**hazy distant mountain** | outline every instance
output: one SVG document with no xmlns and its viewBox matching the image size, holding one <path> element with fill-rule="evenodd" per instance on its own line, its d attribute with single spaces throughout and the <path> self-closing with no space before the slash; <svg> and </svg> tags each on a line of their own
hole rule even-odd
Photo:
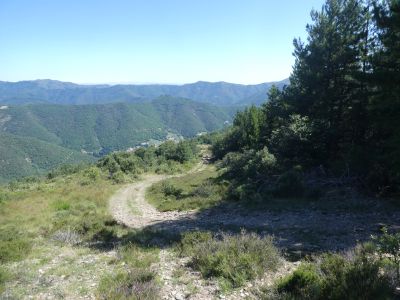
<svg viewBox="0 0 400 300">
<path fill-rule="evenodd" d="M 80 85 L 72 83 L 49 80 L 43 80 L 12 82 L 0 82 L 0 104 L 28 104 L 39 103 L 66 104 L 98 104 L 122 102 L 134 103 L 139 102 L 148 101 L 162 95 L 169 95 L 175 97 L 189 98 L 195 101 L 209 103 L 217 105 L 241 105 L 258 104 L 263 103 L 266 99 L 269 88 L 275 83 L 279 88 L 289 83 L 287 79 L 282 81 L 265 83 L 254 85 L 245 85 L 222 82 L 208 82 L 200 81 L 195 83 L 180 85 L 148 84 L 150 85 Z"/>
<path fill-rule="evenodd" d="M 237 109 L 236 107 L 218 107 L 205 103 L 200 103 L 181 98 L 175 98 L 164 96 L 145 103 L 119 103 L 88 105 L 69 105 L 39 104 L 0 106 L 0 182 L 24 176 L 42 173 L 63 163 L 69 163 L 94 160 L 93 155 L 100 155 L 115 150 L 125 150 L 151 139 L 164 140 L 169 133 L 173 133 L 187 137 L 191 137 L 200 132 L 217 130 L 225 126 L 232 118 Z"/>
</svg>

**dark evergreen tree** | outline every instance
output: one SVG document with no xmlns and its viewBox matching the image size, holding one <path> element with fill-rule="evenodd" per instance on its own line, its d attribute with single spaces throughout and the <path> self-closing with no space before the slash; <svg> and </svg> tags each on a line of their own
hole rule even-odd
<svg viewBox="0 0 400 300">
<path fill-rule="evenodd" d="M 380 185 L 383 192 L 398 190 L 397 187 L 400 181 L 400 134 L 399 130 L 400 126 L 400 0 L 384 1 L 374 1 L 374 19 L 377 25 L 376 32 L 378 39 L 372 59 L 373 73 L 371 83 L 373 86 L 373 92 L 369 109 L 369 118 L 371 125 L 371 139 L 370 139 L 374 162 L 370 172 L 371 180 Z"/>
<path fill-rule="evenodd" d="M 361 59 L 364 52 L 364 46 L 367 16 L 361 1 L 353 0 L 328 0 L 320 12 L 312 11 L 311 15 L 313 23 L 307 26 L 309 36 L 306 44 L 296 38 L 294 41 L 296 61 L 290 81 L 289 95 L 295 111 L 301 115 L 309 117 L 312 123 L 312 141 L 315 145 L 316 162 L 321 163 L 343 161 L 351 150 L 356 141 L 362 141 L 365 133 L 359 121 L 365 116 L 366 98 L 362 91 L 361 74 L 363 70 Z"/>
</svg>

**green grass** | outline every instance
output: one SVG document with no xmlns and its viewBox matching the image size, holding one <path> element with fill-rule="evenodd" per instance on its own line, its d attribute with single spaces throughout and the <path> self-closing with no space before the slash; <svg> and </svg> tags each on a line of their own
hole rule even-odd
<svg viewBox="0 0 400 300">
<path fill-rule="evenodd" d="M 184 235 L 182 240 L 177 249 L 181 255 L 191 257 L 189 265 L 195 270 L 200 272 L 204 278 L 215 278 L 219 280 L 222 290 L 229 290 L 243 286 L 247 281 L 255 279 L 261 276 L 266 272 L 274 272 L 277 268 L 281 259 L 279 252 L 274 245 L 271 237 L 262 238 L 255 234 L 242 232 L 237 235 L 233 235 L 223 234 L 219 236 L 212 236 L 212 234 L 207 232 L 192 232 Z"/>
<path fill-rule="evenodd" d="M 163 238 L 170 242 L 170 237 L 164 233 L 131 230 L 119 225 L 109 214 L 108 205 L 109 197 L 122 186 L 109 179 L 109 174 L 94 166 L 85 166 L 74 168 L 62 168 L 51 174 L 48 179 L 34 178 L 17 182 L 0 188 L 0 288 L 17 299 L 26 297 L 34 291 L 34 296 L 41 292 L 54 293 L 53 288 L 36 282 L 39 275 L 44 281 L 53 276 L 66 276 L 70 279 L 65 286 L 59 286 L 61 295 L 71 298 L 92 293 L 98 288 L 97 296 L 102 299 L 158 299 L 159 285 L 156 273 L 149 267 L 158 261 L 159 248 L 155 246 L 155 242 Z M 110 249 L 116 249 L 116 258 L 112 258 L 107 254 Z M 81 282 L 74 274 L 85 274 L 85 280 Z M 102 273 L 88 277 L 92 268 Z M 84 266 L 79 262 L 88 258 L 90 263 Z M 179 166 L 183 168 L 189 167 L 192 162 Z M 98 285 L 92 285 L 93 277 L 97 280 Z M 104 253 L 96 249 L 107 250 Z M 104 265 L 109 259 L 109 266 Z"/>
<path fill-rule="evenodd" d="M 0 265 L 0 296 L 1 294 L 4 290 L 4 286 L 6 281 L 9 280 L 9 276 L 10 276 L 8 272 L 5 268 Z"/>
<path fill-rule="evenodd" d="M 55 233 L 61 238 L 63 232 L 72 232 L 76 234 L 83 240 L 90 240 L 100 236 L 105 229 L 116 230 L 107 211 L 109 198 L 118 187 L 104 177 L 92 180 L 90 185 L 82 185 L 82 180 L 87 180 L 84 171 L 72 175 L 56 177 L 55 179 L 16 183 L 8 188 L 2 188 L 1 193 L 5 199 L 1 205 L 0 214 L 0 259 L 2 263 L 24 259 L 29 255 L 31 249 L 39 240 L 52 238 Z"/>
<path fill-rule="evenodd" d="M 156 273 L 150 269 L 151 265 L 158 261 L 158 249 L 154 248 L 150 248 L 144 249 L 132 243 L 129 244 L 118 249 L 118 253 L 119 261 L 124 263 L 125 267 L 124 269 L 119 271 L 115 274 L 111 274 L 103 277 L 97 290 L 97 298 L 106 300 L 107 299 L 127 299 L 134 300 L 147 299 L 145 300 L 159 299 L 159 293 L 160 287 L 156 277 Z"/>
<path fill-rule="evenodd" d="M 214 166 L 210 165 L 204 170 L 195 174 L 190 174 L 177 178 L 172 178 L 153 185 L 146 193 L 146 199 L 160 211 L 186 210 L 197 209 L 202 209 L 210 207 L 220 202 L 225 188 L 222 184 L 218 184 L 216 181 L 218 174 Z"/>
</svg>

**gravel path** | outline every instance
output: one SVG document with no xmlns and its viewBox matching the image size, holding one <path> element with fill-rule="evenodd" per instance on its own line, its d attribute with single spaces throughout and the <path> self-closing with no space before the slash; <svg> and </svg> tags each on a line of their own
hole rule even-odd
<svg viewBox="0 0 400 300">
<path fill-rule="evenodd" d="M 110 200 L 110 210 L 114 218 L 119 222 L 129 227 L 138 229 L 154 225 L 161 223 L 179 220 L 183 218 L 189 218 L 194 215 L 194 211 L 184 212 L 159 212 L 145 200 L 145 193 L 147 188 L 158 182 L 169 178 L 180 177 L 190 174 L 193 174 L 204 170 L 205 165 L 199 162 L 191 171 L 178 175 L 157 175 L 155 174 L 147 175 L 140 181 L 129 185 L 119 190 Z"/>
</svg>

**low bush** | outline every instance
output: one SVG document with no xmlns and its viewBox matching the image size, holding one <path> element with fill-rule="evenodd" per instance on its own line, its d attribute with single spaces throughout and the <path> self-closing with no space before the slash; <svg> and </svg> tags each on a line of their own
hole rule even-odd
<svg viewBox="0 0 400 300">
<path fill-rule="evenodd" d="M 0 265 L 0 294 L 3 293 L 4 289 L 5 282 L 8 280 L 10 276 L 6 269 Z"/>
<path fill-rule="evenodd" d="M 311 264 L 301 264 L 298 269 L 288 276 L 284 278 L 278 283 L 277 288 L 278 292 L 282 295 L 290 295 L 290 298 L 295 299 L 318 299 L 321 292 L 321 279 L 317 269 L 315 265 Z"/>
<path fill-rule="evenodd" d="M 73 165 L 62 165 L 59 167 L 55 169 L 50 171 L 47 175 L 48 180 L 49 179 L 53 179 L 59 176 L 75 174 L 87 168 L 89 166 L 86 164 L 77 164 Z"/>
<path fill-rule="evenodd" d="M 177 198 L 181 196 L 183 191 L 181 188 L 178 188 L 172 184 L 168 181 L 163 181 L 165 182 L 162 182 L 162 191 L 166 197 L 171 196 L 172 196 Z"/>
<path fill-rule="evenodd" d="M 274 245 L 271 237 L 262 238 L 255 234 L 242 232 L 237 235 L 222 234 L 218 236 L 211 238 L 208 233 L 189 233 L 183 237 L 180 247 L 180 252 L 191 257 L 190 266 L 201 273 L 204 278 L 216 278 L 220 280 L 221 289 L 226 290 L 242 286 L 249 280 L 255 279 L 263 274 L 267 271 L 275 271 L 280 260 L 279 252 Z"/>
<path fill-rule="evenodd" d="M 97 164 L 98 167 L 108 172 L 111 178 L 118 181 L 122 178 L 121 173 L 127 175 L 132 175 L 136 176 L 145 172 L 154 171 L 157 173 L 174 173 L 180 169 L 178 166 L 185 164 L 195 159 L 197 156 L 198 151 L 196 142 L 193 139 L 176 143 L 169 141 L 162 144 L 157 148 L 153 147 L 145 148 L 140 148 L 132 152 L 114 152 L 100 159 Z M 118 172 L 118 177 L 115 176 Z"/>
<path fill-rule="evenodd" d="M 208 208 L 221 202 L 226 190 L 226 183 L 217 181 L 218 174 L 213 166 L 208 166 L 203 171 L 197 172 L 195 176 L 188 174 L 184 176 L 169 179 L 153 185 L 146 191 L 146 197 L 151 204 L 161 211 L 181 210 L 202 209 Z"/>
<path fill-rule="evenodd" d="M 55 210 L 58 211 L 69 210 L 71 207 L 70 203 L 67 202 L 62 200 L 55 201 L 53 205 Z"/>
<path fill-rule="evenodd" d="M 104 300 L 156 300 L 160 299 L 159 292 L 159 287 L 156 281 L 156 274 L 153 272 L 141 269 L 133 269 L 125 272 L 121 271 L 114 275 L 104 277 L 100 283 L 97 292 L 97 298 Z"/>
<path fill-rule="evenodd" d="M 118 171 L 112 174 L 110 178 L 114 183 L 119 184 L 124 183 L 128 181 L 128 177 L 120 170 L 118 170 Z"/>
<path fill-rule="evenodd" d="M 303 181 L 303 177 L 301 173 L 295 170 L 291 170 L 286 172 L 279 176 L 277 180 L 272 189 L 272 193 L 275 197 L 282 198 L 289 197 L 287 198 L 296 197 L 302 197 L 305 191 L 305 187 Z"/>
<path fill-rule="evenodd" d="M 97 293 L 98 299 L 122 299 L 137 300 L 147 299 L 145 300 L 159 299 L 159 292 L 160 288 L 156 278 L 156 273 L 150 270 L 151 265 L 158 261 L 158 250 L 154 248 L 143 248 L 134 243 L 129 243 L 118 248 L 117 255 L 119 261 L 124 262 L 125 266 L 125 270 L 119 271 L 117 274 L 104 277 L 101 281 Z"/>
<path fill-rule="evenodd" d="M 210 179 L 208 179 L 203 182 L 198 186 L 191 192 L 191 196 L 198 197 L 207 198 L 212 196 L 215 192 L 215 190 L 213 184 Z"/>
<path fill-rule="evenodd" d="M 11 261 L 17 261 L 23 259 L 30 251 L 32 247 L 31 243 L 27 236 L 20 232 L 14 227 L 7 227 L 1 229 L 0 236 L 0 263 L 5 263 Z"/>
<path fill-rule="evenodd" d="M 277 285 L 278 298 L 289 299 L 338 299 L 391 299 L 391 289 L 390 280 L 382 268 L 382 262 L 372 253 L 365 247 L 360 246 L 352 253 L 346 255 L 330 254 L 323 255 L 319 261 L 312 263 L 303 264 L 294 272 L 281 280 Z"/>
</svg>

